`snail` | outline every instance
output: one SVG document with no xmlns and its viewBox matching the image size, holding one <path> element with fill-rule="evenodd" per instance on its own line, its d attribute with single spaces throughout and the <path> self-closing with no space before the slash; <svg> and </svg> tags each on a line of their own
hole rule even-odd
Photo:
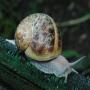
<svg viewBox="0 0 90 90">
<path fill-rule="evenodd" d="M 60 33 L 56 26 L 55 21 L 49 16 L 45 14 L 41 13 L 37 13 L 26 17 L 26 18 L 22 20 L 20 24 L 19 24 L 15 33 L 15 41 L 12 41 L 7 39 L 5 40 L 13 44 L 14 46 L 16 43 L 17 49 L 18 47 L 20 51 L 24 52 L 27 57 L 32 58 L 31 64 L 33 64 L 36 68 L 45 73 L 52 74 L 53 74 L 58 77 L 65 77 L 65 81 L 66 83 L 68 74 L 72 72 L 73 71 L 77 73 L 77 71 L 72 68 L 72 64 L 73 65 L 82 60 L 85 57 L 81 57 L 80 59 L 73 63 L 69 63 L 69 62 L 65 57 L 61 55 L 62 49 L 62 42 Z"/>
</svg>

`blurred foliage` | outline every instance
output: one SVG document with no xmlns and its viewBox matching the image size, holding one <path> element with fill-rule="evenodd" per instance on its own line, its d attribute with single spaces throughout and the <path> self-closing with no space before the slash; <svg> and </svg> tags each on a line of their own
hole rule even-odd
<svg viewBox="0 0 90 90">
<path fill-rule="evenodd" d="M 66 57 L 77 57 L 81 55 L 76 51 L 74 50 L 66 50 L 68 51 L 63 51 L 62 55 L 64 55 Z"/>
<path fill-rule="evenodd" d="M 48 14 L 54 18 L 55 22 L 58 23 L 59 23 L 59 25 L 58 29 L 64 34 L 62 34 L 63 44 L 63 50 L 74 49 L 79 52 L 83 54 L 89 55 L 90 49 L 89 47 L 90 41 L 89 37 L 90 33 L 89 31 L 90 27 L 89 22 L 90 24 L 90 19 L 87 20 L 81 23 L 78 23 L 78 24 L 65 27 L 61 27 L 60 23 L 72 20 L 72 19 L 76 20 L 75 19 L 79 18 L 88 14 L 90 14 L 90 0 L 58 0 L 49 0 L 49 3 L 48 0 L 8 0 L 10 1 L 4 0 L 0 0 L 0 36 L 3 36 L 9 38 L 14 38 L 14 33 L 18 24 L 19 24 L 22 19 L 28 15 L 33 14 L 31 13 L 42 12 Z"/>
</svg>

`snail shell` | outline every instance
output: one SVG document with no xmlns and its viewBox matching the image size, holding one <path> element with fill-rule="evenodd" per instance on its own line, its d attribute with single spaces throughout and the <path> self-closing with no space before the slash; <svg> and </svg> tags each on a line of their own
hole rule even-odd
<svg viewBox="0 0 90 90">
<path fill-rule="evenodd" d="M 35 60 L 40 61 L 47 61 L 51 59 L 55 58 L 60 54 L 61 54 L 62 47 L 61 46 L 61 38 L 60 33 L 59 33 L 55 23 L 53 19 L 49 16 L 45 14 L 41 13 L 35 13 L 37 14 L 33 14 L 29 16 L 28 16 L 23 20 L 21 22 L 17 28 L 16 32 L 15 33 L 15 39 L 17 47 L 22 51 L 24 51 L 26 55 L 27 56 Z"/>
</svg>

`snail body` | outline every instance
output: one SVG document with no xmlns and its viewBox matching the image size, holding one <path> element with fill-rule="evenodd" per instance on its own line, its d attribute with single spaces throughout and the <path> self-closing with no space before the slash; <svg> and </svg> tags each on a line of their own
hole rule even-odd
<svg viewBox="0 0 90 90">
<path fill-rule="evenodd" d="M 17 45 L 20 50 L 25 52 L 26 56 L 27 56 L 35 60 L 40 61 L 47 61 L 51 59 L 56 58 L 59 54 L 60 56 L 62 48 L 61 45 L 61 37 L 59 32 L 58 34 L 58 30 L 54 21 L 51 17 L 45 14 L 39 13 L 35 14 L 33 14 L 27 17 L 23 20 L 22 21 L 17 28 L 15 35 L 15 36 L 16 43 Z"/>
<path fill-rule="evenodd" d="M 76 62 L 70 63 L 64 56 L 60 55 L 55 59 L 47 62 L 41 62 L 31 61 L 31 65 L 32 63 L 36 68 L 45 73 L 49 74 L 53 74 L 57 77 L 65 77 L 64 83 L 65 82 L 66 83 L 67 82 L 67 78 L 70 73 L 73 72 L 77 74 L 79 73 L 74 69 L 71 67 L 77 64 L 82 61 L 85 57 L 85 56 L 82 57 L 75 61 Z"/>
</svg>

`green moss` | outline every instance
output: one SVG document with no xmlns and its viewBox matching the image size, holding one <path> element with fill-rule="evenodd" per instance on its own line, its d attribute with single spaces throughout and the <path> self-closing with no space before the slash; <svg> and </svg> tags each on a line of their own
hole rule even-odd
<svg viewBox="0 0 90 90">
<path fill-rule="evenodd" d="M 64 78 L 60 78 L 53 76 L 55 75 L 46 74 L 40 71 L 32 65 L 31 65 L 30 61 L 32 60 L 28 59 L 30 60 L 25 60 L 23 64 L 23 58 L 21 61 L 21 57 L 14 46 L 13 48 L 12 46 L 10 43 L 6 43 L 9 45 L 5 45 L 6 42 L 3 40 L 5 39 L 1 40 L 0 44 L 0 48 L 2 48 L 2 50 L 0 52 L 0 79 L 1 79 L 13 87 L 14 89 L 19 90 L 45 90 L 43 89 L 48 90 L 89 90 L 90 88 L 90 80 L 87 79 L 83 76 L 78 74 L 72 73 L 68 76 L 68 78 L 67 83 L 64 83 Z M 8 48 L 8 47 L 12 47 L 12 48 Z M 14 53 L 13 51 L 14 49 Z"/>
</svg>

